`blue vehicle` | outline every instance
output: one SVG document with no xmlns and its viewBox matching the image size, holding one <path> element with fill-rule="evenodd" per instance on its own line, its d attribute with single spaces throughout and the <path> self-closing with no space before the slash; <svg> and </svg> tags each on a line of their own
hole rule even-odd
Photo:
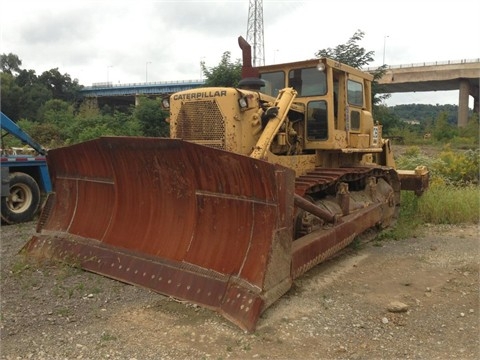
<svg viewBox="0 0 480 360">
<path fill-rule="evenodd" d="M 46 194 L 52 191 L 52 186 L 48 170 L 46 158 L 47 151 L 26 133 L 13 121 L 1 111 L 0 113 L 0 121 L 2 132 L 1 167 L 1 215 L 2 223 L 12 224 L 31 221 L 40 209 L 42 201 L 42 195 Z M 25 144 L 36 152 L 32 154 L 25 154 L 21 153 L 22 148 L 3 149 L 3 140 L 6 135 L 11 135 L 19 139 Z"/>
</svg>

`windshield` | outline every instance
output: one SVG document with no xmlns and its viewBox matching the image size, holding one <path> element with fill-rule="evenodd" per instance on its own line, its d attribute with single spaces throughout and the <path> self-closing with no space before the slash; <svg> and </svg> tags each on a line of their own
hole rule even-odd
<svg viewBox="0 0 480 360">
<path fill-rule="evenodd" d="M 261 74 L 261 78 L 265 81 L 266 85 L 262 88 L 262 92 L 271 96 L 278 97 L 279 91 L 285 87 L 285 75 L 283 71 L 276 71 L 278 72 L 265 73 Z"/>
<path fill-rule="evenodd" d="M 325 72 L 319 71 L 316 67 L 307 68 L 290 70 L 288 74 L 288 86 L 294 88 L 297 92 L 297 97 L 318 96 L 325 95 L 327 91 L 326 78 Z M 263 73 L 260 75 L 261 79 L 265 81 L 266 85 L 262 89 L 263 93 L 276 97 L 278 96 L 280 90 L 285 87 L 285 73 L 282 71 L 275 71 L 277 72 Z"/>
<path fill-rule="evenodd" d="M 289 75 L 289 86 L 294 88 L 298 93 L 297 97 L 316 96 L 325 95 L 327 90 L 325 73 L 322 71 L 320 71 L 315 67 L 311 68 L 290 70 Z"/>
</svg>

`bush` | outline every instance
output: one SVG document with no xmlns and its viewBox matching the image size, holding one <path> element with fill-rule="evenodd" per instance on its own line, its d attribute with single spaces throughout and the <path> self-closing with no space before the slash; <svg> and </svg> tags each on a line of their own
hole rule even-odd
<svg viewBox="0 0 480 360">
<path fill-rule="evenodd" d="M 469 223 L 478 224 L 480 217 L 480 198 L 479 175 L 480 149 L 461 151 L 453 151 L 448 144 L 438 156 L 427 156 L 421 153 L 421 149 L 416 146 L 409 147 L 403 155 L 395 160 L 399 169 L 412 169 L 419 165 L 426 165 L 430 172 L 430 185 L 426 192 L 420 197 L 409 191 L 401 191 L 401 199 L 400 216 L 396 227 L 381 234 L 378 239 L 388 238 L 393 239 L 400 239 L 415 236 L 416 228 L 423 223 L 440 224 L 456 224 Z"/>
<path fill-rule="evenodd" d="M 448 146 L 444 151 L 442 151 L 439 157 L 439 162 L 436 163 L 436 170 L 439 176 L 443 178 L 447 184 L 459 185 L 468 184 L 479 184 L 479 178 L 480 150 L 452 151 Z"/>
<path fill-rule="evenodd" d="M 480 162 L 480 149 L 462 151 L 458 150 L 454 152 L 449 145 L 446 145 L 443 151 L 441 151 L 438 157 L 427 156 L 421 153 L 420 148 L 416 146 L 409 147 L 406 151 L 404 155 L 395 160 L 399 169 L 413 169 L 419 165 L 425 165 L 429 170 L 432 181 L 441 183 L 461 186 L 471 184 L 479 184 Z"/>
<path fill-rule="evenodd" d="M 439 166 L 439 159 L 434 157 L 428 156 L 422 153 L 418 146 L 411 146 L 406 149 L 404 154 L 395 159 L 396 163 L 398 169 L 414 169 L 418 166 L 423 165 L 427 167 L 430 172 L 431 178 L 437 176 L 437 169 Z"/>
</svg>

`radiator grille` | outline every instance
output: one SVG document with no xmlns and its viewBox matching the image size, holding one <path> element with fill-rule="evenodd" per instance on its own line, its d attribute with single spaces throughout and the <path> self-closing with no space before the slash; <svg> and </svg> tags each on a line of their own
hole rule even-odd
<svg viewBox="0 0 480 360">
<path fill-rule="evenodd" d="M 196 101 L 182 104 L 179 114 L 177 124 L 177 137 L 182 139 L 218 149 L 225 149 L 225 122 L 222 114 L 215 101 Z"/>
</svg>

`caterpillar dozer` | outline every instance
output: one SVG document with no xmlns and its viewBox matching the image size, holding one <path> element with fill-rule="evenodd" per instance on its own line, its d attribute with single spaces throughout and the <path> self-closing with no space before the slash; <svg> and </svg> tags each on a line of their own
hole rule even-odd
<svg viewBox="0 0 480 360">
<path fill-rule="evenodd" d="M 254 331 L 261 313 L 289 290 L 294 280 L 316 265 L 338 252 L 369 228 L 383 229 L 394 224 L 399 212 L 400 190 L 410 190 L 420 194 L 428 188 L 428 169 L 421 166 L 413 170 L 399 171 L 396 167 L 390 142 L 382 137 L 382 125 L 372 118 L 371 75 L 327 58 L 252 68 L 250 45 L 240 36 L 239 44 L 243 51 L 242 80 L 237 88 L 210 87 L 192 89 L 172 94 L 162 102 L 169 111 L 170 138 L 122 137 L 105 137 L 49 151 L 48 159 L 54 191 L 49 195 L 37 226 L 37 232 L 24 247 L 27 254 L 73 263 L 84 269 L 212 309 L 246 331 Z"/>
</svg>

